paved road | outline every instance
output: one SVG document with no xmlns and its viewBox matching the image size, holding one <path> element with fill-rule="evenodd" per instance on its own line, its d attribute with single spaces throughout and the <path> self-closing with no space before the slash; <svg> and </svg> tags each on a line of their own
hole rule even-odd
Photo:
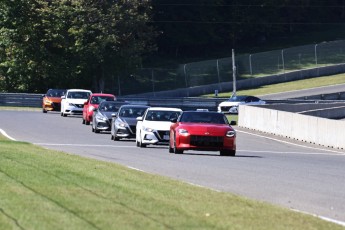
<svg viewBox="0 0 345 230">
<path fill-rule="evenodd" d="M 277 93 L 265 95 L 260 96 L 260 98 L 267 100 L 281 100 L 293 98 L 297 98 L 306 96 L 315 95 L 327 94 L 341 92 L 345 92 L 345 84 L 339 84 L 337 85 L 327 86 L 314 88 L 310 89 L 301 90 L 289 91 L 290 92 Z"/>
<path fill-rule="evenodd" d="M 97 134 L 91 132 L 91 127 L 83 125 L 80 117 L 62 117 L 57 113 L 26 112 L 0 111 L 0 128 L 16 140 L 31 142 L 45 147 L 106 161 L 114 162 L 151 173 L 157 174 L 222 191 L 238 194 L 254 199 L 265 201 L 289 208 L 304 211 L 340 221 L 345 222 L 345 153 L 339 151 L 301 143 L 293 143 L 286 139 L 282 139 L 272 136 L 266 136 L 246 130 L 238 130 L 238 149 L 236 157 L 221 157 L 215 152 L 187 152 L 182 155 L 169 154 L 166 146 L 147 147 L 142 149 L 135 146 L 134 140 L 117 142 L 111 141 L 109 133 Z"/>
</svg>

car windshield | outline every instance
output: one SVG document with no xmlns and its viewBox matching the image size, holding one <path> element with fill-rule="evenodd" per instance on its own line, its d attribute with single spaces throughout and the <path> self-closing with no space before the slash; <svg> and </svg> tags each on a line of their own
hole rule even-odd
<svg viewBox="0 0 345 230">
<path fill-rule="evenodd" d="M 48 91 L 46 95 L 49 97 L 60 97 L 65 95 L 66 90 L 55 89 L 52 89 L 48 90 Z"/>
<path fill-rule="evenodd" d="M 245 101 L 247 97 L 248 96 L 237 96 L 229 98 L 229 100 L 227 101 L 238 102 Z"/>
<path fill-rule="evenodd" d="M 127 107 L 123 107 L 125 108 L 121 108 L 121 110 L 119 112 L 119 116 L 121 117 L 132 118 L 141 117 L 144 113 L 146 109 L 147 108 L 143 108 Z"/>
<path fill-rule="evenodd" d="M 99 104 L 103 101 L 114 101 L 114 97 L 108 96 L 92 96 L 91 100 L 91 104 Z"/>
<path fill-rule="evenodd" d="M 202 123 L 224 124 L 228 124 L 228 120 L 227 119 L 224 115 L 220 113 L 210 112 L 185 112 L 181 115 L 180 120 L 180 122 Z"/>
<path fill-rule="evenodd" d="M 90 92 L 76 91 L 72 91 L 74 92 L 69 92 L 67 96 L 67 98 L 74 99 L 88 99 L 90 95 Z"/>
<path fill-rule="evenodd" d="M 124 104 L 115 103 L 107 102 L 102 102 L 99 106 L 98 110 L 104 112 L 118 112 L 119 108 Z"/>
<path fill-rule="evenodd" d="M 152 121 L 169 121 L 169 123 L 171 119 L 176 118 L 180 115 L 180 112 L 174 111 L 167 111 L 149 110 L 146 115 L 145 120 Z"/>
</svg>

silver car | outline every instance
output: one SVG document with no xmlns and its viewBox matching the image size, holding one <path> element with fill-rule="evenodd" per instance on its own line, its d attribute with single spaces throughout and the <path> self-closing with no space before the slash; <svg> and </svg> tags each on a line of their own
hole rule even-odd
<svg viewBox="0 0 345 230">
<path fill-rule="evenodd" d="M 94 109 L 94 112 L 92 122 L 92 132 L 98 133 L 102 131 L 109 131 L 111 130 L 111 126 L 112 118 L 118 111 L 121 106 L 125 104 L 129 104 L 127 102 L 111 101 L 102 101 L 97 109 Z"/>
<path fill-rule="evenodd" d="M 137 117 L 141 117 L 149 106 L 141 105 L 123 105 L 116 114 L 113 115 L 113 117 L 111 125 L 111 139 L 115 141 L 124 138 L 135 138 L 136 134 L 136 129 Z"/>
</svg>

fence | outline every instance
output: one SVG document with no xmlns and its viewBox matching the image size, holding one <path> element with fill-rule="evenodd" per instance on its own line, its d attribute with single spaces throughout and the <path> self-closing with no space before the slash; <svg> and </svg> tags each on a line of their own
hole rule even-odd
<svg viewBox="0 0 345 230">
<path fill-rule="evenodd" d="M 345 63 L 345 40 L 338 40 L 340 41 L 327 42 L 284 49 L 252 54 L 238 55 L 235 59 L 237 80 L 256 78 L 271 75 L 283 75 L 289 72 Z M 166 69 L 160 68 L 144 68 L 138 69 L 129 77 L 118 79 L 117 86 L 117 91 L 119 95 L 124 95 L 162 91 L 180 88 L 188 88 L 202 85 L 219 84 L 225 82 L 231 82 L 233 74 L 232 65 L 232 57 L 226 58 L 182 64 L 175 68 L 170 68 Z"/>
</svg>

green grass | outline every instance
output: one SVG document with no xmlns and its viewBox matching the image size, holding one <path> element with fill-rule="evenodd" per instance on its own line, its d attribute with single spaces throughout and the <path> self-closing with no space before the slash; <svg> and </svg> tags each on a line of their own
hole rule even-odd
<svg viewBox="0 0 345 230">
<path fill-rule="evenodd" d="M 236 95 L 254 95 L 258 96 L 275 93 L 285 92 L 289 91 L 305 89 L 318 87 L 334 85 L 339 84 L 345 84 L 345 74 L 338 74 L 338 75 L 319 77 L 295 81 L 276 84 L 267 85 L 252 89 L 238 90 Z M 224 92 L 218 94 L 218 97 L 230 97 L 232 92 Z M 208 93 L 207 97 L 213 97 L 214 95 Z"/>
<path fill-rule="evenodd" d="M 64 153 L 45 149 L 28 143 L 11 141 L 0 138 L 0 223 L 1 229 L 55 229 L 187 229 L 336 229 L 344 229 L 340 226 L 308 215 L 302 214 L 261 202 L 257 202 L 227 193 L 218 192 L 194 186 L 160 176 L 148 174 L 130 169 L 116 164 L 94 160 Z"/>
</svg>

